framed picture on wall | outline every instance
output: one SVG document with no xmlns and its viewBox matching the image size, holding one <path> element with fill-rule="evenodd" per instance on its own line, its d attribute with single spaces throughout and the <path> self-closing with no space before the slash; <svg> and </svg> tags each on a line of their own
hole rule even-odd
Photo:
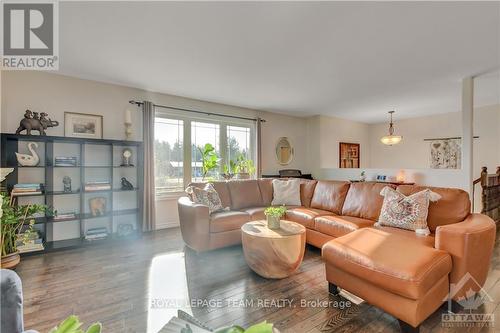
<svg viewBox="0 0 500 333">
<path fill-rule="evenodd" d="M 71 137 L 86 138 L 103 139 L 103 116 L 101 115 L 86 114 L 80 113 L 65 112 L 64 119 L 65 137 Z"/>
<path fill-rule="evenodd" d="M 360 144 L 355 143 L 351 143 L 339 142 L 339 168 L 360 168 Z"/>
</svg>

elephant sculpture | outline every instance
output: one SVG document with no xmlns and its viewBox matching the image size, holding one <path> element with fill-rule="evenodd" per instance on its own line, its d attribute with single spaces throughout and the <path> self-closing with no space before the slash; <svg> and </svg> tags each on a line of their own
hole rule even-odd
<svg viewBox="0 0 500 333">
<path fill-rule="evenodd" d="M 25 110 L 24 118 L 20 121 L 20 125 L 16 131 L 16 134 L 20 134 L 22 131 L 26 130 L 26 135 L 31 135 L 31 131 L 34 130 L 38 131 L 40 135 L 46 135 L 45 130 L 50 127 L 55 127 L 59 125 L 59 122 L 53 121 L 49 118 L 47 113 L 43 112 L 39 114 L 30 110 Z"/>
</svg>

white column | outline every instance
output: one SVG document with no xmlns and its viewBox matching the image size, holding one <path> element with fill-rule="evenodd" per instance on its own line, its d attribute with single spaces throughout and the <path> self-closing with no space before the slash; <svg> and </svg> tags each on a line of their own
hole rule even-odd
<svg viewBox="0 0 500 333">
<path fill-rule="evenodd" d="M 472 196 L 473 181 L 474 177 L 473 172 L 473 105 L 474 83 L 473 77 L 468 77 L 463 79 L 462 84 L 462 172 L 464 176 L 463 188 Z"/>
</svg>

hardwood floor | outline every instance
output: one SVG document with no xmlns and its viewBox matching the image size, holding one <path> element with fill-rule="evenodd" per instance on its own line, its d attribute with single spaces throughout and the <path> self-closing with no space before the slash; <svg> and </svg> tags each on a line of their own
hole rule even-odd
<svg viewBox="0 0 500 333">
<path fill-rule="evenodd" d="M 241 245 L 200 255 L 184 247 L 179 229 L 169 229 L 147 234 L 140 240 L 51 253 L 23 258 L 17 270 L 23 281 L 25 328 L 38 330 L 44 333 L 70 314 L 77 314 L 87 325 L 96 320 L 102 322 L 105 333 L 118 332 L 158 332 L 179 307 L 189 311 L 197 318 L 213 328 L 235 323 L 245 326 L 265 320 L 272 322 L 283 332 L 399 332 L 399 327 L 396 319 L 380 310 L 365 303 L 343 308 L 324 306 L 306 302 L 334 301 L 345 302 L 343 297 L 329 295 L 324 269 L 319 250 L 308 245 L 304 260 L 298 272 L 290 278 L 279 280 L 269 280 L 259 277 L 248 268 L 243 257 Z M 481 309 L 486 313 L 495 313 L 496 318 L 500 321 L 500 245 L 498 239 L 489 275 L 485 288 L 494 301 L 484 304 Z M 487 327 L 443 328 L 441 324 L 441 314 L 446 310 L 444 306 L 422 324 L 421 332 L 499 332 L 500 322 L 496 329 Z"/>
</svg>

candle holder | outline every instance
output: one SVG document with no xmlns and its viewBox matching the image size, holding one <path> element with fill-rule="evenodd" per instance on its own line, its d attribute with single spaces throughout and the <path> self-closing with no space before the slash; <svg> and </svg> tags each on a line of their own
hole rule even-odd
<svg viewBox="0 0 500 333">
<path fill-rule="evenodd" d="M 125 122 L 124 125 L 125 123 L 125 134 L 126 140 L 131 140 L 132 136 L 132 123 Z"/>
</svg>

